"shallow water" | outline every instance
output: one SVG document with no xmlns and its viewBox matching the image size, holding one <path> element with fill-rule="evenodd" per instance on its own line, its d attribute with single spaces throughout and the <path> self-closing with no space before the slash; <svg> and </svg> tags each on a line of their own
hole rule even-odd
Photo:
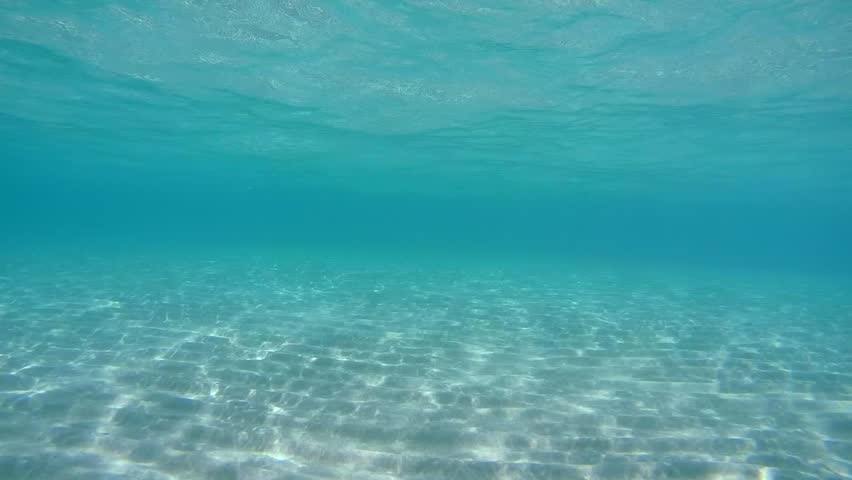
<svg viewBox="0 0 852 480">
<path fill-rule="evenodd" d="M 0 480 L 557 479 L 851 479 L 852 471 L 852 224 L 852 2 L 829 0 L 680 1 L 588 0 L 477 1 L 473 0 L 338 1 L 208 0 L 0 0 Z"/>
<path fill-rule="evenodd" d="M 776 278 L 753 285 L 753 278 L 705 273 L 594 270 L 565 264 L 565 271 L 519 265 L 502 268 L 460 261 L 426 267 L 360 256 L 358 262 L 255 258 L 158 262 L 121 259 L 50 263 L 13 261 L 4 273 L 0 301 L 6 334 L 0 344 L 3 470 L 7 478 L 306 478 L 842 478 L 850 473 L 852 384 L 848 286 L 818 279 Z"/>
</svg>

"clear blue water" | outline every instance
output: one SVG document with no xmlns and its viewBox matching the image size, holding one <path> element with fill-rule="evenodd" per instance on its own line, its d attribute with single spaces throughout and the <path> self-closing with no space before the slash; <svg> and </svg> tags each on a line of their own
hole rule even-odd
<svg viewBox="0 0 852 480">
<path fill-rule="evenodd" d="M 852 3 L 833 0 L 678 1 L 588 0 L 475 1 L 71 0 L 0 0 L 0 479 L 382 479 L 852 479 L 852 88 Z"/>
</svg>

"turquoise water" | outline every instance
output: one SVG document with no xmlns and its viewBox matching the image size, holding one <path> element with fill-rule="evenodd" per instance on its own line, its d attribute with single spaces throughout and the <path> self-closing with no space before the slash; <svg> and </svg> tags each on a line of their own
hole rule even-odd
<svg viewBox="0 0 852 480">
<path fill-rule="evenodd" d="M 657 479 L 852 479 L 852 26 L 852 3 L 824 0 L 689 1 L 561 0 L 516 2 L 447 0 L 373 1 L 174 0 L 0 1 L 0 479 L 252 480 L 307 479 Z"/>
</svg>

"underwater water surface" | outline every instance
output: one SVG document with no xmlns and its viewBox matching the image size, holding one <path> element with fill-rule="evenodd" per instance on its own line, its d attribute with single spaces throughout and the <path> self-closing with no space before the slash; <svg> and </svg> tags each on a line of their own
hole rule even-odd
<svg viewBox="0 0 852 480">
<path fill-rule="evenodd" d="M 220 480 L 337 479 L 654 479 L 852 479 L 852 78 L 852 3 L 837 0 L 661 1 L 607 0 L 338 0 L 325 2 L 272 0 L 0 0 L 0 479 Z"/>
</svg>

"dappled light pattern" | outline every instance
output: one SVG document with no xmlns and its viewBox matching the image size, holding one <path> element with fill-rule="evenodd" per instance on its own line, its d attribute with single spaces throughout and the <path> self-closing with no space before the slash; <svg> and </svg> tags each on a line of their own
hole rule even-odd
<svg viewBox="0 0 852 480">
<path fill-rule="evenodd" d="M 759 284 L 716 273 L 697 276 L 595 271 L 553 273 L 520 269 L 376 266 L 353 268 L 320 263 L 248 260 L 207 262 L 91 261 L 57 263 L 5 262 L 0 283 L 0 472 L 3 479 L 439 479 L 843 479 L 852 474 L 852 354 L 848 289 L 814 278 L 773 279 Z"/>
</svg>

